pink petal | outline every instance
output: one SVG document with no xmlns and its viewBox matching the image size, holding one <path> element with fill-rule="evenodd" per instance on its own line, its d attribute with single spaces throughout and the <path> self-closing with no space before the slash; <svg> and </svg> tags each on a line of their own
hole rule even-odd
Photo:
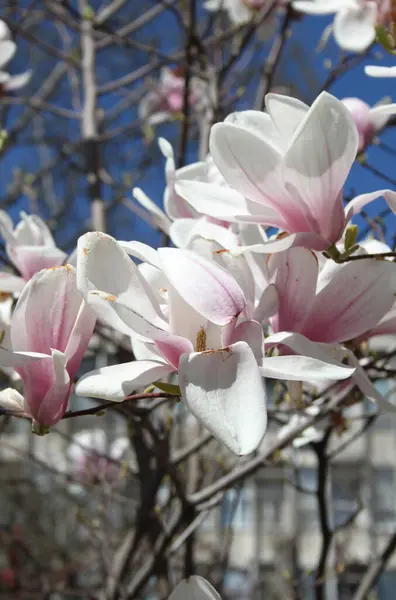
<svg viewBox="0 0 396 600">
<path fill-rule="evenodd" d="M 383 261 L 368 259 L 345 264 L 339 269 L 317 296 L 301 332 L 311 340 L 329 343 L 350 340 L 361 335 L 366 331 L 374 327 L 391 308 L 393 304 L 396 287 L 394 264 Z"/>
<path fill-rule="evenodd" d="M 216 264 L 191 251 L 166 248 L 160 248 L 158 251 L 163 269 L 166 276 L 183 299 L 199 313 L 213 323 L 220 325 L 225 325 L 231 321 L 243 311 L 246 305 L 246 301 L 243 291 L 232 275 Z"/>
<path fill-rule="evenodd" d="M 281 331 L 299 331 L 314 300 L 318 275 L 318 262 L 316 257 L 311 251 L 304 248 L 294 248 L 285 252 L 272 255 L 269 261 L 269 270 L 275 274 L 274 282 L 278 295 L 279 300 L 277 313 L 271 321 L 274 332 Z"/>
<path fill-rule="evenodd" d="M 75 270 L 69 266 L 48 269 L 38 272 L 26 285 L 20 297 L 12 318 L 11 329 L 11 342 L 14 350 L 40 352 L 50 355 L 52 347 L 62 352 L 66 350 L 80 310 L 82 299 L 76 287 L 76 277 Z"/>
<path fill-rule="evenodd" d="M 344 228 L 344 213 L 341 192 L 355 158 L 358 146 L 358 135 L 355 124 L 349 111 L 341 102 L 326 92 L 322 92 L 296 130 L 285 157 L 285 172 L 286 184 L 292 195 L 298 194 L 300 202 L 303 204 L 305 213 L 310 222 L 310 227 L 307 231 L 313 231 L 331 243 L 337 242 Z"/>
<path fill-rule="evenodd" d="M 34 274 L 43 269 L 62 265 L 67 257 L 67 254 L 58 248 L 49 246 L 32 246 L 12 245 L 7 247 L 7 251 L 10 258 L 18 269 L 25 280 L 28 281 Z"/>
</svg>

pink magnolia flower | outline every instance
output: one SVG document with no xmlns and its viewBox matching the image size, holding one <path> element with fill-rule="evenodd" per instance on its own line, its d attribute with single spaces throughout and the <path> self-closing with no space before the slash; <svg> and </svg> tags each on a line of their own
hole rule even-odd
<svg viewBox="0 0 396 600">
<path fill-rule="evenodd" d="M 336 13 L 333 25 L 333 31 L 336 42 L 343 49 L 347 51 L 358 52 L 362 52 L 368 48 L 375 40 L 376 36 L 376 25 L 387 24 L 387 21 L 390 17 L 392 6 L 391 0 L 294 0 L 292 3 L 293 8 L 306 14 L 321 15 Z"/>
<path fill-rule="evenodd" d="M 248 111 L 231 114 L 224 123 L 213 125 L 210 138 L 210 149 L 213 160 L 229 187 L 184 180 L 176 182 L 176 191 L 196 209 L 211 217 L 236 222 L 258 223 L 276 228 L 291 235 L 248 249 L 262 252 L 278 252 L 293 246 L 303 246 L 317 250 L 325 250 L 339 240 L 352 216 L 368 203 L 382 195 L 388 200 L 395 194 L 388 189 L 361 195 L 351 201 L 344 210 L 342 195 L 343 186 L 355 159 L 359 143 L 359 136 L 351 114 L 341 101 L 323 91 L 310 108 L 300 101 L 286 96 L 268 94 L 265 101 L 268 114 L 257 111 Z"/>
<path fill-rule="evenodd" d="M 116 481 L 119 477 L 121 472 L 121 462 L 130 446 L 130 443 L 127 437 L 119 437 L 109 445 L 106 434 L 102 429 L 95 428 L 82 430 L 75 434 L 72 439 L 73 440 L 67 450 L 67 455 L 71 462 L 74 475 L 80 480 L 86 481 L 99 482 L 104 480 L 108 482 Z"/>
<path fill-rule="evenodd" d="M 379 133 L 386 125 L 391 115 L 396 113 L 396 104 L 384 103 L 380 103 L 371 108 L 369 105 L 360 99 L 351 97 L 341 100 L 351 113 L 353 119 L 358 130 L 359 138 L 358 152 L 362 152 L 372 141 L 375 135 Z"/>
<path fill-rule="evenodd" d="M 143 121 L 151 125 L 156 125 L 171 119 L 183 111 L 185 79 L 181 70 L 164 67 L 161 71 L 159 80 L 154 90 L 147 93 L 142 99 L 139 106 L 139 118 Z M 190 106 L 199 111 L 206 105 L 208 92 L 206 83 L 197 77 L 192 77 L 190 84 L 190 93 L 189 100 Z"/>
<path fill-rule="evenodd" d="M 378 324 L 382 318 L 393 306 L 396 289 L 396 267 L 393 263 L 371 259 L 348 262 L 340 265 L 328 260 L 320 272 L 316 257 L 311 251 L 301 248 L 295 248 L 270 257 L 269 266 L 274 274 L 274 284 L 278 294 L 279 301 L 277 314 L 270 320 L 274 332 L 286 331 L 300 333 L 312 341 L 331 344 L 348 341 L 358 337 Z"/>
<path fill-rule="evenodd" d="M 24 398 L 16 390 L 10 389 L 0 392 L 0 405 L 11 410 L 23 411 L 31 416 L 38 430 L 52 425 L 61 419 L 66 410 L 70 394 L 72 381 L 78 370 L 95 325 L 95 318 L 90 308 L 83 300 L 76 287 L 76 276 L 74 268 L 68 265 L 43 270 L 34 275 L 22 292 L 12 316 L 10 329 L 11 349 L 0 348 L 0 365 L 8 367 L 13 367 L 22 378 L 24 386 Z"/>
<path fill-rule="evenodd" d="M 67 254 L 58 248 L 48 227 L 38 215 L 27 215 L 24 211 L 20 213 L 21 219 L 14 229 L 10 216 L 4 211 L 0 211 L 0 232 L 6 242 L 6 251 L 9 258 L 21 274 L 21 278 L 7 272 L 0 272 L 0 292 L 20 292 L 26 283 L 34 274 L 42 269 L 60 265 L 65 261 Z"/>
<path fill-rule="evenodd" d="M 78 244 L 78 287 L 99 318 L 117 330 L 138 339 L 146 344 L 146 358 L 129 363 L 99 369 L 82 377 L 76 385 L 76 394 L 121 401 L 135 389 L 177 371 L 183 399 L 190 411 L 221 441 L 237 455 L 248 454 L 258 447 L 266 429 L 265 389 L 262 378 L 270 367 L 272 377 L 295 379 L 296 368 L 301 376 L 345 378 L 351 372 L 341 365 L 330 365 L 320 360 L 290 357 L 263 358 L 264 344 L 262 326 L 257 322 L 245 317 L 247 302 L 243 289 L 229 272 L 215 263 L 191 251 L 178 249 L 162 248 L 157 251 L 136 242 L 118 242 L 109 236 L 97 233 L 88 233 L 80 238 Z M 151 274 L 151 282 L 157 281 L 162 288 L 154 290 L 143 275 L 142 269 L 135 266 L 126 253 L 146 262 L 158 275 Z"/>
<path fill-rule="evenodd" d="M 20 88 L 26 85 L 31 79 L 32 72 L 29 70 L 19 75 L 12 76 L 7 72 L 2 70 L 14 56 L 17 49 L 16 45 L 11 38 L 11 32 L 7 25 L 4 21 L 0 20 L 0 95 Z"/>
<path fill-rule="evenodd" d="M 187 579 L 180 581 L 167 600 L 221 600 L 220 596 L 207 580 L 199 576 L 193 575 Z"/>
<path fill-rule="evenodd" d="M 372 384 L 352 352 L 340 344 L 345 342 L 359 339 L 374 328 L 393 306 L 396 287 L 396 268 L 393 263 L 371 259 L 340 264 L 328 260 L 320 272 L 315 255 L 304 248 L 295 248 L 283 253 L 272 256 L 269 262 L 278 296 L 278 312 L 270 321 L 274 333 L 267 338 L 266 343 L 283 346 L 282 352 L 287 354 L 287 348 L 294 353 L 322 357 L 324 353 L 332 353 L 337 360 L 348 355 L 348 362 L 356 368 L 352 378 L 364 394 L 389 409 L 388 405 Z"/>
</svg>

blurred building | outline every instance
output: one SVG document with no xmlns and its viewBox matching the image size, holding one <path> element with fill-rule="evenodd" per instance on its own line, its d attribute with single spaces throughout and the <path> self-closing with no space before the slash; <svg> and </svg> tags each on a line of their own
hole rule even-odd
<svg viewBox="0 0 396 600">
<path fill-rule="evenodd" d="M 285 450 L 276 462 L 264 468 L 241 486 L 229 490 L 220 504 L 209 512 L 199 529 L 196 559 L 200 570 L 214 583 L 222 581 L 222 596 L 230 600 L 314 600 L 313 575 L 319 559 L 322 539 L 318 515 L 317 486 L 317 457 L 312 447 L 308 444 L 302 448 Z M 95 416 L 66 420 L 57 425 L 56 433 L 41 438 L 30 434 L 28 423 L 16 419 L 4 422 L 0 448 L 0 487 L 8 490 L 1 500 L 0 530 L 8 532 L 16 523 L 23 528 L 24 521 L 37 521 L 37 530 L 31 530 L 31 544 L 41 539 L 50 560 L 57 561 L 54 557 L 69 545 L 71 538 L 76 545 L 76 556 L 84 556 L 87 582 L 90 576 L 89 564 L 94 555 L 87 551 L 87 542 L 91 543 L 94 519 L 101 519 L 109 547 L 125 529 L 126 517 L 132 525 L 138 500 L 132 485 L 128 488 L 84 487 L 74 481 L 70 474 L 66 451 L 73 433 L 82 429 L 101 426 L 108 432 L 109 441 L 125 433 L 125 422 L 112 410 L 99 419 Z M 369 402 L 349 410 L 348 431 L 341 436 L 332 435 L 329 447 L 332 456 L 329 469 L 328 501 L 330 525 L 338 529 L 327 575 L 327 600 L 351 600 L 369 563 L 381 552 L 390 537 L 396 530 L 396 420 L 382 415 L 363 435 L 354 437 L 364 424 L 363 414 L 373 409 Z M 94 343 L 84 365 L 84 372 L 117 360 L 111 343 Z M 389 562 L 372 598 L 394 600 L 396 585 L 396 554 Z M 271 421 L 263 445 L 270 445 L 278 437 L 279 425 Z M 10 557 L 0 549 L 0 592 L 2 570 L 7 569 Z M 72 406 L 74 410 L 92 406 L 89 400 L 72 398 Z M 384 394 L 395 384 L 386 379 L 378 384 Z M 195 428 L 194 420 L 186 422 L 180 405 L 180 425 Z M 164 484 L 159 495 L 159 504 L 167 502 L 167 488 Z M 180 426 L 180 445 L 186 444 L 186 435 Z M 128 465 L 131 473 L 137 468 L 133 458 Z M 42 509 L 51 498 L 48 511 Z M 42 521 L 42 515 L 48 513 L 48 521 Z M 213 448 L 207 455 L 213 460 Z"/>
</svg>

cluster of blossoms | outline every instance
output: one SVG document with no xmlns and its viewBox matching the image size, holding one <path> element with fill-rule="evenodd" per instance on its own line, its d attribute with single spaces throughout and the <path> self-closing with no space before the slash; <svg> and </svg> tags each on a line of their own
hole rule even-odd
<svg viewBox="0 0 396 600">
<path fill-rule="evenodd" d="M 135 391 L 166 378 L 179 386 L 183 404 L 215 437 L 238 456 L 256 451 L 266 431 L 266 379 L 288 380 L 293 397 L 302 398 L 303 386 L 321 386 L 340 381 L 339 386 L 358 386 L 364 394 L 385 409 L 394 410 L 393 405 L 383 399 L 363 369 L 366 358 L 356 351 L 375 335 L 395 333 L 396 266 L 390 259 L 377 260 L 391 251 L 384 243 L 369 239 L 356 244 L 357 230 L 349 221 L 368 203 L 382 195 L 395 212 L 396 193 L 387 189 L 360 195 L 343 207 L 343 186 L 358 152 L 368 144 L 374 133 L 362 131 L 350 101 L 341 101 L 323 92 L 310 107 L 291 97 L 267 94 L 266 112 L 250 111 L 234 113 L 211 128 L 210 154 L 205 161 L 176 170 L 171 146 L 164 139 L 159 142 L 166 159 L 167 186 L 164 197 L 164 212 L 137 188 L 135 195 L 177 247 L 156 249 L 136 241 L 119 241 L 101 232 L 89 232 L 79 239 L 76 253 L 69 258 L 57 247 L 47 226 L 40 218 L 23 214 L 16 228 L 5 213 L 0 214 L 0 228 L 10 260 L 21 276 L 3 273 L 0 281 L 1 291 L 18 297 L 14 313 L 5 316 L 0 367 L 14 370 L 23 383 L 23 394 L 11 387 L 0 392 L 0 403 L 9 411 L 30 416 L 37 432 L 44 432 L 65 415 L 74 380 L 97 321 L 130 338 L 135 361 L 101 368 L 81 376 L 74 389 L 78 395 L 120 402 Z M 90 471 L 95 463 L 105 478 L 109 465 L 100 458 L 105 439 L 89 439 L 90 456 L 73 451 L 80 471 Z M 370 111 L 377 118 L 389 109 L 383 106 Z M 306 409 L 314 415 L 316 403 Z"/>
</svg>

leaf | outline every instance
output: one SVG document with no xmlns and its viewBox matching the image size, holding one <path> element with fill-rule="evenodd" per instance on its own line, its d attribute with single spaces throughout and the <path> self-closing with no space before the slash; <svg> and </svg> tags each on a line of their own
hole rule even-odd
<svg viewBox="0 0 396 600">
<path fill-rule="evenodd" d="M 179 386 L 177 385 L 167 383 L 163 382 L 158 382 L 158 381 L 153 384 L 154 385 L 159 389 L 164 392 L 167 393 L 177 396 L 181 396 L 181 391 Z"/>
</svg>

